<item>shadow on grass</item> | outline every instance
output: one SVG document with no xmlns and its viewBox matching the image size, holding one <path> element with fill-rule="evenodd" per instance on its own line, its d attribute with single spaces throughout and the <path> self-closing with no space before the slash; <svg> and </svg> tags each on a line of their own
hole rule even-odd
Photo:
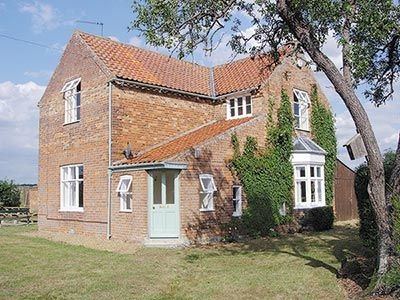
<svg viewBox="0 0 400 300">
<path fill-rule="evenodd" d="M 278 238 L 266 238 L 254 239 L 239 243 L 228 244 L 223 249 L 233 255 L 244 255 L 254 253 L 267 253 L 270 255 L 275 255 L 284 254 L 303 259 L 306 265 L 315 268 L 323 268 L 333 274 L 338 278 L 347 278 L 353 281 L 363 289 L 367 287 L 374 269 L 373 254 L 370 250 L 364 247 L 358 236 L 358 228 L 353 225 L 337 225 L 332 230 L 316 233 L 308 233 L 289 235 Z M 337 262 L 332 262 L 332 256 L 336 258 Z"/>
</svg>

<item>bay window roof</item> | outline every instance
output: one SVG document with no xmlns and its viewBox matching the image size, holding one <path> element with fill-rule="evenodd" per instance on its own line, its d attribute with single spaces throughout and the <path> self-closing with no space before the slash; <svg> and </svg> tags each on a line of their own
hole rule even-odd
<svg viewBox="0 0 400 300">
<path fill-rule="evenodd" d="M 325 150 L 316 143 L 309 138 L 303 136 L 299 136 L 294 139 L 293 144 L 293 152 L 296 153 L 309 153 L 326 155 L 327 153 Z"/>
</svg>

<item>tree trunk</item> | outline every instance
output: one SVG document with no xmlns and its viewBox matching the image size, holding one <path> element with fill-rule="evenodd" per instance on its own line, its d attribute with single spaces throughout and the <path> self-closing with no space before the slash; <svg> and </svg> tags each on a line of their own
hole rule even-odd
<svg viewBox="0 0 400 300">
<path fill-rule="evenodd" d="M 367 152 L 368 163 L 370 174 L 369 195 L 375 213 L 379 237 L 378 248 L 378 275 L 384 274 L 390 269 L 394 247 L 389 216 L 389 211 L 385 196 L 385 182 L 383 162 L 379 147 L 366 112 L 360 102 L 351 85 L 344 77 L 329 58 L 319 50 L 319 43 L 313 37 L 306 21 L 300 16 L 291 11 L 287 0 L 277 0 L 277 5 L 278 13 L 288 26 L 293 34 L 310 56 L 311 58 L 326 75 L 333 85 L 336 91 L 341 97 L 352 117 L 356 127 L 362 138 Z"/>
<path fill-rule="evenodd" d="M 388 198 L 391 199 L 394 194 L 400 194 L 400 134 L 399 132 L 398 144 L 396 152 L 395 162 L 395 166 L 394 167 L 390 178 L 389 185 L 391 188 L 388 194 Z"/>
</svg>

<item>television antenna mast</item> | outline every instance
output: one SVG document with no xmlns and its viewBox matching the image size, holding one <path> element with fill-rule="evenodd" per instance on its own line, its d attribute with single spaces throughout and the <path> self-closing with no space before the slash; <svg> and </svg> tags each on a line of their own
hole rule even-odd
<svg viewBox="0 0 400 300">
<path fill-rule="evenodd" d="M 87 21 L 83 20 L 77 20 L 76 23 L 83 23 L 95 25 L 101 26 L 101 36 L 103 36 L 103 29 L 104 23 L 100 22 Z"/>
</svg>

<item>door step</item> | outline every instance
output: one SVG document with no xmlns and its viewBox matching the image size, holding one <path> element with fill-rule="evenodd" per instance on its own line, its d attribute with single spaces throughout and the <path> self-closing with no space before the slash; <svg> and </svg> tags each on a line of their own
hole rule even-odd
<svg viewBox="0 0 400 300">
<path fill-rule="evenodd" d="M 186 240 L 179 238 L 153 238 L 151 239 L 146 239 L 143 244 L 146 247 L 171 248 L 181 248 L 189 246 L 190 243 Z"/>
</svg>

